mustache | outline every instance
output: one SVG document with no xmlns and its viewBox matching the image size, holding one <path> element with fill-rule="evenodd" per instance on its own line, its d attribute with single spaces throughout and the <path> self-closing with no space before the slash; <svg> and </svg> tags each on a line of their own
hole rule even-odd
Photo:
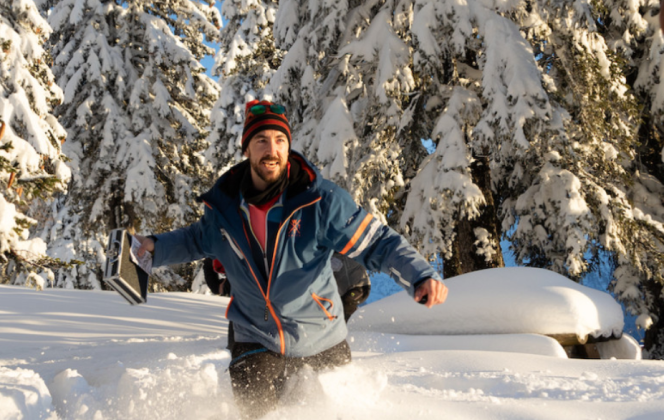
<svg viewBox="0 0 664 420">
<path fill-rule="evenodd" d="M 279 163 L 282 161 L 276 156 L 266 156 L 260 160 L 260 163 L 269 163 L 274 162 Z"/>
</svg>

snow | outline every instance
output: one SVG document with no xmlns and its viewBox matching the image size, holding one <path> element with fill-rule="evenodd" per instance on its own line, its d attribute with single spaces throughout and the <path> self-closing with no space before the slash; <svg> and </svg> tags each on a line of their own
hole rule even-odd
<svg viewBox="0 0 664 420">
<path fill-rule="evenodd" d="M 629 359 L 638 360 L 642 359 L 642 352 L 639 344 L 634 338 L 627 334 L 625 334 L 618 340 L 613 340 L 605 342 L 600 342 L 595 345 L 602 359 L 608 359 L 612 358 L 621 359 Z"/>
<path fill-rule="evenodd" d="M 620 336 L 623 330 L 624 320 L 621 307 L 609 294 L 580 285 L 556 273 L 543 269 L 511 267 L 478 271 L 445 280 L 449 291 L 449 297 L 447 302 L 430 310 L 420 305 L 406 305 L 412 299 L 403 291 L 359 310 L 354 318 L 349 322 L 349 326 L 355 330 L 400 334 L 433 334 L 446 335 L 469 334 L 517 334 L 526 333 L 549 334 L 575 334 L 580 338 Z"/>
<path fill-rule="evenodd" d="M 566 233 L 560 236 L 560 241 L 564 240 L 567 251 L 567 257 L 564 261 L 560 258 L 554 258 L 554 265 L 561 266 L 566 265 L 567 269 L 571 275 L 578 275 L 584 272 L 586 268 L 584 253 L 588 244 L 587 232 L 593 230 L 592 214 L 583 194 L 583 187 L 581 179 L 576 175 L 568 170 L 557 167 L 555 154 L 550 154 L 545 157 L 548 161 L 538 173 L 538 179 L 518 198 L 515 208 L 522 215 L 515 234 L 527 236 L 532 230 L 538 243 L 546 244 L 551 241 L 545 228 L 552 223 L 556 226 L 564 227 Z M 541 221 L 547 214 L 552 215 Z"/>
<path fill-rule="evenodd" d="M 567 355 L 564 349 L 555 339 L 537 334 L 499 334 L 444 336 L 438 335 L 413 335 L 358 331 L 353 326 L 350 338 L 354 350 L 370 353 L 386 353 L 441 350 L 479 351 L 518 353 L 525 353 L 566 359 Z M 606 353 L 615 354 L 618 350 L 611 348 L 607 348 Z M 624 354 L 628 356 L 629 348 L 626 344 Z M 617 346 L 622 350 L 622 346 Z"/>
<path fill-rule="evenodd" d="M 4 197 L 0 195 L 0 252 L 7 252 L 10 248 L 9 242 L 16 239 L 17 234 L 11 230 L 14 226 L 14 220 L 18 213 L 15 205 L 6 201 Z"/>
<path fill-rule="evenodd" d="M 24 258 L 31 258 L 44 254 L 46 249 L 46 245 L 42 239 L 39 238 L 27 239 L 28 231 L 23 229 L 20 234 L 15 231 L 17 225 L 15 220 L 21 220 L 35 225 L 36 221 L 20 213 L 14 204 L 7 201 L 4 196 L 0 195 L 0 255 L 12 251 Z"/>
<path fill-rule="evenodd" d="M 481 105 L 476 95 L 463 87 L 455 87 L 448 90 L 450 98 L 444 112 L 438 120 L 432 134 L 440 139 L 434 152 L 421 163 L 419 173 L 410 182 L 411 192 L 408 196 L 401 220 L 402 227 L 406 227 L 410 222 L 412 234 L 410 240 L 419 244 L 421 252 L 426 255 L 435 254 L 440 244 L 445 244 L 442 248 L 446 253 L 451 252 L 451 232 L 454 228 L 453 224 L 446 221 L 455 219 L 451 215 L 459 211 L 462 217 L 475 217 L 479 215 L 479 209 L 486 201 L 479 187 L 473 182 L 470 167 L 472 159 L 465 143 L 462 121 L 471 115 L 479 113 Z"/>
<path fill-rule="evenodd" d="M 31 419 L 35 418 L 57 419 L 51 408 L 51 399 L 48 389 L 39 375 L 33 371 L 19 368 L 15 369 L 9 369 L 0 366 L 0 410 L 4 419 Z M 48 417 L 43 415 L 49 413 Z"/>
<path fill-rule="evenodd" d="M 314 143 L 314 150 L 317 150 L 317 156 L 320 162 L 326 163 L 323 168 L 322 175 L 328 179 L 344 179 L 348 177 L 346 170 L 347 164 L 346 153 L 347 143 L 358 142 L 353 127 L 353 123 L 345 100 L 341 97 L 336 97 L 329 106 L 316 132 L 316 143 Z"/>
<path fill-rule="evenodd" d="M 281 2 L 280 1 L 280 6 L 276 12 L 275 21 L 273 32 L 276 40 L 281 42 L 278 46 L 282 48 L 290 48 L 295 41 L 299 24 L 299 19 L 297 11 L 297 3 L 293 0 L 286 0 Z"/>
<path fill-rule="evenodd" d="M 361 58 L 368 61 L 378 52 L 378 62 L 376 76 L 376 94 L 382 103 L 388 103 L 388 93 L 396 91 L 403 91 L 407 92 L 413 89 L 415 84 L 411 71 L 407 66 L 408 60 L 408 49 L 405 43 L 394 34 L 390 24 L 390 13 L 386 8 L 375 16 L 363 39 L 355 41 L 341 48 L 338 55 L 352 54 L 355 59 Z"/>
<path fill-rule="evenodd" d="M 473 243 L 477 248 L 477 254 L 485 257 L 485 262 L 491 262 L 493 259 L 493 255 L 498 254 L 498 246 L 497 241 L 493 240 L 490 234 L 486 229 L 482 228 L 475 228 L 474 231 L 475 237 L 478 239 Z"/>
<path fill-rule="evenodd" d="M 231 360 L 226 347 L 227 322 L 223 317 L 229 298 L 189 293 L 150 294 L 146 305 L 130 306 L 115 292 L 50 289 L 39 291 L 17 286 L 0 286 L 0 409 L 3 419 L 179 419 L 238 419 L 226 368 Z M 414 310 L 427 314 L 408 335 L 361 329 L 352 321 L 349 338 L 354 360 L 350 365 L 317 374 L 305 369 L 287 384 L 290 393 L 278 410 L 265 419 L 353 419 L 368 418 L 399 419 L 407 418 L 438 419 L 442 414 L 453 419 L 535 419 L 586 418 L 617 419 L 659 419 L 664 408 L 664 365 L 654 360 L 569 360 L 555 340 L 536 334 L 507 334 L 446 336 L 436 335 L 439 325 L 457 323 L 436 309 L 429 311 L 409 300 L 392 300 L 400 295 L 369 304 L 353 318 L 366 317 L 389 303 L 390 313 L 382 316 L 386 324 L 399 324 Z M 463 284 L 449 279 L 450 300 L 440 308 L 458 309 L 458 302 L 470 303 L 495 294 L 497 300 L 485 302 L 482 313 L 500 313 L 504 320 L 510 317 L 495 293 L 504 279 L 525 278 L 544 270 L 505 269 L 500 279 L 485 271 L 482 279 L 466 278 Z M 558 306 L 562 287 L 547 277 L 530 279 L 531 283 L 548 284 L 550 294 L 546 299 L 527 288 L 518 296 L 552 316 L 545 306 Z M 628 353 L 635 348 L 626 337 L 609 345 Z M 605 311 L 606 307 L 590 294 L 598 310 Z M 461 291 L 464 287 L 474 293 L 464 299 Z M 616 348 L 599 350 L 616 355 Z M 539 310 L 529 315 L 539 318 Z M 544 323 L 557 324 L 553 318 Z"/>
</svg>

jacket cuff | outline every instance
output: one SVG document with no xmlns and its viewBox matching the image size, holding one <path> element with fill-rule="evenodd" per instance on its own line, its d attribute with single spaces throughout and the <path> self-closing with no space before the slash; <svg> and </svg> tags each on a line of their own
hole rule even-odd
<svg viewBox="0 0 664 420">
<path fill-rule="evenodd" d="M 429 278 L 425 278 L 415 282 L 413 288 L 415 292 L 421 284 L 426 280 Z"/>
<path fill-rule="evenodd" d="M 433 275 L 426 277 L 423 278 L 413 283 L 413 297 L 417 289 L 425 280 L 432 279 L 441 283 L 444 284 L 443 280 L 438 273 L 434 273 Z"/>
</svg>

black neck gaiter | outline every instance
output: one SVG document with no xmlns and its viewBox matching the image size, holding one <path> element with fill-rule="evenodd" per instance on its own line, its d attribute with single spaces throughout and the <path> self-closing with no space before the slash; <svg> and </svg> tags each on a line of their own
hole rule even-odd
<svg viewBox="0 0 664 420">
<path fill-rule="evenodd" d="M 263 191 L 258 191 L 254 187 L 251 175 L 251 168 L 248 167 L 241 181 L 240 190 L 243 197 L 249 204 L 256 205 L 261 205 L 266 203 L 283 193 L 288 184 L 288 169 L 284 170 L 281 177 L 276 181 L 268 185 L 268 187 Z"/>
</svg>

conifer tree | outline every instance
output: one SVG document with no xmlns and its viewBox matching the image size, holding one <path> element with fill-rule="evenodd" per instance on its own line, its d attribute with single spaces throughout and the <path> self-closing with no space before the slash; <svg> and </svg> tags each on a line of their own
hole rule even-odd
<svg viewBox="0 0 664 420">
<path fill-rule="evenodd" d="M 637 163 L 645 155 L 636 138 L 645 131 L 639 119 L 640 98 L 651 98 L 657 118 L 661 95 L 657 75 L 661 69 L 657 47 L 636 47 L 644 37 L 653 37 L 654 14 L 638 2 L 617 1 L 577 2 L 567 0 L 490 3 L 474 0 L 461 3 L 444 0 L 407 0 L 330 2 L 282 0 L 274 27 L 276 46 L 287 51 L 282 64 L 270 83 L 277 99 L 288 104 L 294 119 L 294 142 L 324 168 L 323 172 L 354 193 L 359 202 L 406 232 L 425 254 L 443 257 L 447 276 L 502 264 L 498 242 L 501 237 L 509 238 L 519 264 L 548 268 L 578 280 L 595 268 L 602 255 L 611 255 L 616 263 L 614 291 L 636 314 L 654 315 L 661 299 L 662 255 L 661 200 L 656 199 L 661 183 L 651 166 Z M 651 146 L 648 161 L 660 166 L 661 140 L 644 142 Z M 421 139 L 432 139 L 436 148 L 430 156 L 422 154 Z M 659 46 L 661 36 L 648 42 Z M 630 75 L 638 68 L 638 78 Z"/>
<path fill-rule="evenodd" d="M 54 82 L 54 78 L 49 68 L 50 56 L 43 46 L 51 32 L 51 27 L 42 17 L 33 0 L 10 0 L 0 2 L 0 243 L 0 279 L 18 284 L 29 282 L 38 287 L 43 287 L 47 281 L 52 280 L 51 268 L 58 266 L 57 262 L 46 257 L 46 244 L 43 239 L 30 234 L 30 230 L 43 218 L 48 201 L 54 192 L 64 190 L 70 177 L 70 171 L 61 152 L 61 143 L 65 141 L 66 133 L 51 112 L 54 106 L 62 100 L 62 91 Z"/>
<path fill-rule="evenodd" d="M 215 58 L 214 74 L 218 76 L 221 86 L 220 94 L 212 113 L 212 129 L 209 139 L 210 146 L 205 155 L 207 163 L 214 174 L 219 175 L 230 165 L 237 163 L 243 159 L 241 152 L 241 140 L 245 113 L 244 104 L 255 99 L 264 99 L 271 100 L 273 96 L 268 84 L 274 72 L 281 62 L 282 54 L 274 45 L 272 30 L 278 3 L 270 0 L 265 1 L 225 0 L 221 10 L 226 22 L 221 34 L 221 46 Z"/>
<path fill-rule="evenodd" d="M 202 41 L 218 39 L 220 17 L 212 1 L 174 0 L 146 1 L 62 0 L 56 3 L 48 18 L 55 31 L 51 40 L 54 60 L 54 73 L 64 90 L 64 102 L 57 112 L 71 139 L 65 151 L 71 156 L 74 173 L 70 194 L 61 199 L 55 223 L 48 232 L 51 242 L 50 253 L 63 259 L 72 258 L 86 263 L 73 270 L 60 270 L 56 282 L 63 287 L 99 287 L 99 268 L 105 258 L 103 251 L 108 233 L 115 228 L 133 228 L 142 234 L 157 233 L 187 224 L 198 216 L 199 207 L 194 201 L 206 176 L 203 161 L 210 110 L 218 94 L 218 86 L 205 73 L 199 59 L 214 52 Z M 156 278 L 165 286 L 183 285 L 183 280 L 166 268 L 157 273 Z"/>
<path fill-rule="evenodd" d="M 392 1 L 334 2 L 321 1 L 299 2 L 287 0 L 281 3 L 275 25 L 276 46 L 288 51 L 271 84 L 276 98 L 291 109 L 294 131 L 294 146 L 322 167 L 323 174 L 348 190 L 359 203 L 385 222 L 388 215 L 396 216 L 394 193 L 404 185 L 403 171 L 409 161 L 419 162 L 424 155 L 424 148 L 405 134 L 412 130 L 411 110 L 419 99 L 413 91 L 415 80 L 409 65 L 409 47 L 402 35 L 408 12 Z"/>
<path fill-rule="evenodd" d="M 631 181 L 622 192 L 621 198 L 628 201 L 631 207 L 625 212 L 624 221 L 626 225 L 623 249 L 615 257 L 616 268 L 613 289 L 632 314 L 639 315 L 638 322 L 639 326 L 647 329 L 645 336 L 645 348 L 651 358 L 664 359 L 664 239 L 664 139 L 661 134 L 664 129 L 664 86 L 661 82 L 661 76 L 664 69 L 664 43 L 658 17 L 661 12 L 658 2 L 613 0 L 597 2 L 594 16 L 598 31 L 617 54 L 624 58 L 626 82 L 635 96 L 641 109 L 638 131 L 638 143 L 633 151 L 634 159 L 624 160 L 622 164 Z"/>
</svg>

